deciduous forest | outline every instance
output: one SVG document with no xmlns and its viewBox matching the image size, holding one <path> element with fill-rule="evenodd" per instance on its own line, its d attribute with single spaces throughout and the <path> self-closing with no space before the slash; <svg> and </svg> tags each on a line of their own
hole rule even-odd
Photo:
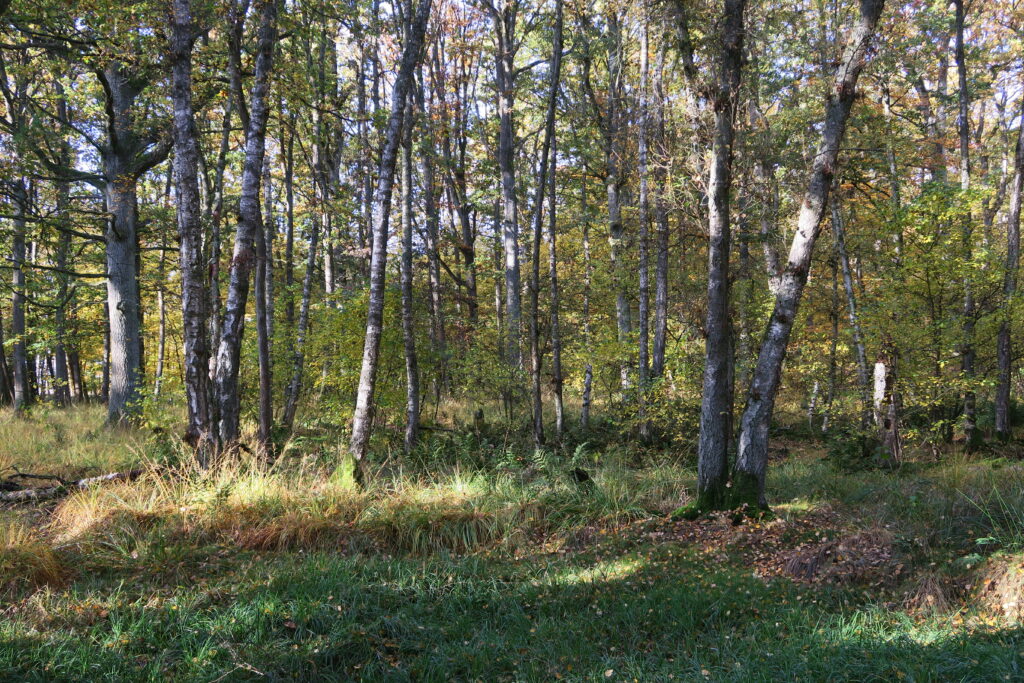
<svg viewBox="0 0 1024 683">
<path fill-rule="evenodd" d="M 1024 3 L 1007 0 L 0 0 L 0 680 L 917 681 L 1024 680 L 1024 300 L 1018 289 L 1024 162 Z"/>
</svg>

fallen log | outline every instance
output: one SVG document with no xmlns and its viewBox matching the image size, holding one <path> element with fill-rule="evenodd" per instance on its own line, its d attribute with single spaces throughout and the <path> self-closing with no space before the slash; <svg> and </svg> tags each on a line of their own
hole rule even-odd
<svg viewBox="0 0 1024 683">
<path fill-rule="evenodd" d="M 67 495 L 76 490 L 83 490 L 97 484 L 114 481 L 131 481 L 142 475 L 145 470 L 138 469 L 129 471 L 109 473 L 108 474 L 85 478 L 50 487 L 28 488 L 0 493 L 0 503 L 35 502 L 51 499 Z"/>
</svg>

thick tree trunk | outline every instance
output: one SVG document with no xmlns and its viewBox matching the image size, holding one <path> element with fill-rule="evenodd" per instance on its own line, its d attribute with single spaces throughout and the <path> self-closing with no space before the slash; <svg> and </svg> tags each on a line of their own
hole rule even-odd
<svg viewBox="0 0 1024 683">
<path fill-rule="evenodd" d="M 712 158 L 708 184 L 709 226 L 706 344 L 698 450 L 698 474 L 696 510 L 719 509 L 727 504 L 728 456 L 732 424 L 733 397 L 732 376 L 732 347 L 729 312 L 730 198 L 732 171 L 735 114 L 742 72 L 745 0 L 725 0 L 722 18 L 722 38 L 718 77 L 713 99 L 715 118 Z"/>
<path fill-rule="evenodd" d="M 998 439 L 1005 441 L 1010 438 L 1012 431 L 1011 412 L 1010 408 L 1012 367 L 1011 316 L 1016 297 L 1017 282 L 1020 254 L 1020 226 L 1022 202 L 1024 198 L 1024 126 L 1020 126 L 1018 133 L 1014 157 L 1014 170 L 1007 221 L 1007 251 L 1003 285 L 1003 314 L 998 334 L 997 345 L 998 377 L 995 411 L 995 428 Z M 1024 104 L 1022 104 L 1022 115 L 1024 115 Z"/>
<path fill-rule="evenodd" d="M 238 223 L 230 272 L 228 294 L 225 303 L 217 357 L 216 390 L 219 416 L 218 435 L 222 448 L 232 449 L 239 439 L 240 405 L 238 382 L 240 354 L 250 275 L 257 261 L 256 238 L 263 231 L 260 201 L 260 186 L 265 153 L 265 137 L 269 108 L 268 99 L 274 49 L 277 38 L 278 0 L 261 0 L 257 52 L 248 115 L 241 117 L 246 122 L 245 155 L 242 173 Z"/>
<path fill-rule="evenodd" d="M 767 507 L 764 484 L 767 459 L 769 430 L 786 350 L 810 267 L 814 245 L 826 207 L 839 150 L 856 92 L 856 84 L 865 63 L 867 51 L 885 0 L 861 0 L 859 19 L 851 32 L 835 75 L 834 84 L 828 95 L 821 141 L 814 159 L 787 264 L 780 276 L 774 309 L 769 320 L 753 374 L 741 423 L 737 461 L 734 469 L 730 505 L 748 504 L 759 507 Z"/>
<path fill-rule="evenodd" d="M 108 424 L 115 425 L 129 423 L 140 409 L 142 377 L 142 348 L 139 309 L 140 303 L 137 275 L 138 240 L 136 187 L 134 178 L 130 178 L 129 160 L 112 154 L 106 161 L 106 193 L 110 216 L 106 235 L 107 291 L 110 331 L 110 385 L 108 403 Z"/>
<path fill-rule="evenodd" d="M 136 103 L 149 81 L 130 66 L 113 60 L 96 71 L 104 91 L 108 143 L 101 150 L 102 181 L 96 184 L 102 188 L 108 217 L 106 235 L 107 305 L 110 342 L 108 425 L 120 425 L 132 422 L 139 412 L 143 375 L 142 311 L 139 287 L 140 266 L 138 228 L 137 185 L 139 177 L 165 158 L 170 149 L 169 139 L 141 136 L 135 123 Z"/>
<path fill-rule="evenodd" d="M 374 193 L 373 225 L 370 274 L 370 290 L 362 362 L 354 412 L 349 450 L 354 462 L 354 475 L 358 483 L 365 483 L 367 472 L 365 460 L 372 426 L 373 405 L 383 320 L 388 229 L 392 189 L 404 122 L 405 104 L 413 86 L 414 72 L 421 53 L 432 0 L 420 0 L 415 17 L 407 33 L 398 73 L 393 87 L 391 109 L 384 139 L 378 183 Z"/>
</svg>

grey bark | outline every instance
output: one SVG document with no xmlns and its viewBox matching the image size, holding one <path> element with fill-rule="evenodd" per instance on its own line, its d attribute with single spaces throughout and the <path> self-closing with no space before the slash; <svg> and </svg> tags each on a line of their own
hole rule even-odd
<svg viewBox="0 0 1024 683">
<path fill-rule="evenodd" d="M 405 454 L 409 455 L 417 445 L 420 407 L 419 375 L 415 336 L 413 286 L 413 231 L 412 180 L 413 152 L 412 97 L 406 103 L 402 148 L 401 200 L 402 248 L 400 267 L 401 275 L 402 324 L 406 369 L 406 420 L 404 438 Z"/>
<path fill-rule="evenodd" d="M 240 406 L 238 384 L 240 354 L 250 275 L 256 263 L 257 257 L 255 241 L 263 229 L 260 202 L 260 187 L 265 151 L 265 137 L 269 108 L 268 100 L 274 48 L 277 38 L 278 0 L 259 0 L 259 25 L 253 83 L 247 112 L 240 88 L 240 77 L 236 79 L 236 97 L 245 130 L 245 158 L 243 164 L 238 222 L 219 342 L 215 383 L 219 416 L 218 437 L 223 448 L 234 448 L 239 437 Z M 233 51 L 237 53 L 241 47 L 236 43 Z"/>
<path fill-rule="evenodd" d="M 847 311 L 852 332 L 857 368 L 858 387 L 861 395 L 861 424 L 865 428 L 870 420 L 869 373 L 867 355 L 858 311 L 851 267 L 845 241 L 845 232 L 842 211 L 842 199 L 836 187 L 831 199 L 831 221 L 836 252 L 841 266 L 843 285 L 847 303 Z"/>
<path fill-rule="evenodd" d="M 586 430 L 589 425 L 592 397 L 593 372 L 592 351 L 592 340 L 590 314 L 590 298 L 592 278 L 592 264 L 590 250 L 589 227 L 590 223 L 587 204 L 587 195 L 586 178 L 581 184 L 581 211 L 583 224 L 582 233 L 582 242 L 584 261 L 584 278 L 582 312 L 584 354 L 584 378 L 581 402 L 580 427 Z"/>
<path fill-rule="evenodd" d="M 974 343 L 976 319 L 974 287 L 971 271 L 973 255 L 973 227 L 971 214 L 968 210 L 962 220 L 961 228 L 963 252 L 966 269 L 963 285 L 964 289 L 961 355 L 962 371 L 967 385 L 963 401 L 963 421 L 965 437 L 965 446 L 968 452 L 976 451 L 981 443 L 981 434 L 977 427 L 976 404 L 976 394 L 974 390 L 976 352 Z M 970 158 L 969 101 L 964 44 L 964 31 L 965 13 L 963 0 L 954 0 L 955 14 L 955 58 L 958 74 L 958 124 L 960 159 L 960 190 L 966 194 L 970 189 Z"/>
<path fill-rule="evenodd" d="M 174 152 L 174 167 L 179 256 L 182 285 L 182 319 L 185 392 L 188 417 L 185 440 L 194 448 L 201 464 L 206 464 L 213 437 L 209 398 L 209 350 L 207 332 L 207 313 L 206 270 L 203 255 L 203 229 L 201 221 L 198 172 L 199 146 L 193 111 L 191 54 L 196 33 L 190 0 L 175 0 L 172 9 L 171 50 Z"/>
<path fill-rule="evenodd" d="M 730 198 L 736 111 L 742 72 L 745 0 L 725 0 L 722 13 L 721 44 L 716 87 L 713 92 L 715 118 L 712 159 L 708 182 L 709 222 L 708 271 L 705 356 L 698 450 L 697 505 L 699 509 L 720 508 L 727 502 L 728 455 L 731 432 L 733 402 L 731 336 L 729 310 Z"/>
<path fill-rule="evenodd" d="M 733 474 L 733 502 L 765 507 L 767 503 L 764 486 L 770 424 L 788 342 L 808 275 L 814 246 L 825 210 L 840 146 L 856 93 L 856 84 L 865 63 L 867 51 L 885 0 L 861 0 L 859 17 L 849 36 L 834 77 L 834 84 L 827 97 L 822 135 L 809 177 L 786 267 L 781 274 L 774 309 L 769 320 L 749 388 L 746 407 L 741 418 L 737 460 Z"/>
<path fill-rule="evenodd" d="M 29 372 L 26 348 L 26 300 L 24 267 L 26 255 L 26 247 L 25 243 L 27 191 L 23 179 L 19 178 L 13 182 L 13 194 L 15 215 L 13 221 L 12 266 L 13 277 L 12 288 L 12 321 L 11 332 L 13 340 L 12 349 L 14 411 L 19 413 L 25 410 L 31 402 L 31 394 L 29 384 Z"/>
<path fill-rule="evenodd" d="M 549 166 L 549 157 L 553 158 L 551 151 L 555 136 L 555 119 L 561 69 L 562 51 L 562 0 L 556 0 L 551 56 L 549 64 L 549 77 L 544 136 L 541 150 L 536 190 L 534 195 L 535 203 L 533 218 L 532 277 L 530 283 L 531 311 L 530 330 L 532 396 L 533 400 L 533 436 L 535 446 L 540 447 L 544 441 L 544 433 L 541 376 L 541 356 L 539 322 L 540 252 L 543 229 L 543 209 L 547 193 Z M 554 197 L 552 193 L 550 211 L 554 210 Z"/>
<path fill-rule="evenodd" d="M 518 205 L 515 174 L 515 127 L 513 118 L 515 79 L 515 57 L 517 50 L 515 35 L 518 6 L 517 0 L 502 0 L 501 8 L 493 16 L 497 43 L 496 66 L 496 81 L 499 122 L 498 162 L 501 180 L 501 195 L 502 217 L 501 223 L 502 247 L 504 259 L 506 360 L 512 367 L 522 369 L 521 334 L 521 281 L 519 247 Z"/>
<path fill-rule="evenodd" d="M 392 102 L 382 150 L 378 182 L 374 192 L 373 225 L 370 273 L 370 290 L 362 362 L 353 418 L 349 451 L 354 463 L 354 475 L 358 483 L 365 483 L 368 471 L 365 460 L 372 426 L 372 415 L 383 320 L 388 231 L 392 189 L 405 116 L 405 103 L 413 85 L 416 65 L 420 57 L 430 10 L 431 0 L 420 0 L 415 17 L 410 25 L 402 51 L 401 61 L 392 92 Z"/>
<path fill-rule="evenodd" d="M 646 1 L 642 17 L 640 56 L 640 107 L 638 128 L 639 218 L 639 252 L 638 359 L 638 380 L 639 386 L 638 403 L 639 433 L 642 441 L 650 438 L 650 424 L 647 419 L 646 411 L 647 393 L 649 389 L 650 361 L 650 314 L 649 249 L 650 215 L 649 171 L 648 167 L 649 149 L 649 47 L 647 23 Z"/>
<path fill-rule="evenodd" d="M 1010 193 L 1009 213 L 1007 219 L 1007 251 L 1003 283 L 1003 318 L 1000 323 L 997 342 L 998 381 L 996 394 L 995 417 L 995 428 L 997 436 L 1002 440 L 1008 440 L 1011 434 L 1010 389 L 1013 365 L 1011 337 L 1011 313 L 1015 305 L 1020 254 L 1020 225 L 1022 201 L 1024 201 L 1024 125 L 1019 128 L 1015 147 L 1013 177 Z M 1022 115 L 1024 115 L 1024 104 L 1022 104 Z"/>
</svg>

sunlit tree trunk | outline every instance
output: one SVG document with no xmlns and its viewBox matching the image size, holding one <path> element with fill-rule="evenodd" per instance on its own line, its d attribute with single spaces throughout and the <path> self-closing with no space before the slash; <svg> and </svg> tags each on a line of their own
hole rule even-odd
<svg viewBox="0 0 1024 683">
<path fill-rule="evenodd" d="M 998 378 L 995 412 L 995 427 L 997 436 L 1004 441 L 1010 439 L 1012 427 L 1010 405 L 1010 388 L 1013 363 L 1011 337 L 1011 314 L 1015 305 L 1020 252 L 1020 224 L 1022 200 L 1024 200 L 1024 126 L 1020 126 L 1018 133 L 1014 156 L 1014 171 L 1010 195 L 1009 214 L 1007 218 L 1007 251 L 1003 285 L 1003 313 L 998 333 L 997 346 Z M 1022 115 L 1024 115 L 1024 105 L 1022 105 Z"/>
<path fill-rule="evenodd" d="M 256 240 L 263 230 L 260 202 L 260 188 L 265 152 L 266 125 L 269 114 L 269 88 L 277 30 L 278 0 L 260 0 L 258 37 L 252 89 L 249 99 L 248 112 L 245 111 L 239 76 L 235 79 L 236 95 L 245 132 L 245 156 L 242 173 L 238 220 L 217 358 L 216 388 L 219 411 L 218 434 L 222 448 L 232 449 L 239 439 L 240 403 L 238 381 L 240 356 L 246 307 L 249 293 L 250 277 L 258 259 Z M 235 60 L 239 60 L 240 41 L 235 41 Z"/>
<path fill-rule="evenodd" d="M 840 146 L 856 93 L 856 84 L 865 63 L 867 51 L 885 0 L 861 0 L 860 15 L 849 36 L 827 97 L 822 137 L 810 173 L 786 267 L 781 273 L 773 311 L 769 320 L 748 391 L 747 404 L 741 419 L 737 459 L 733 473 L 731 505 L 748 504 L 759 507 L 767 507 L 764 484 L 767 461 L 769 429 L 789 339 L 809 272 L 814 246 L 826 208 Z"/>
<path fill-rule="evenodd" d="M 354 475 L 357 482 L 365 483 L 368 471 L 365 460 L 372 426 L 372 413 L 383 321 L 388 229 L 392 189 L 405 116 L 405 104 L 413 86 L 414 72 L 421 53 L 427 21 L 429 17 L 431 0 L 420 0 L 415 16 L 405 36 L 400 65 L 392 91 L 392 102 L 382 150 L 379 176 L 374 195 L 374 221 L 372 237 L 370 276 L 370 291 L 361 369 L 354 413 L 349 451 L 354 463 Z"/>
<path fill-rule="evenodd" d="M 420 405 L 419 376 L 416 347 L 413 290 L 413 217 L 412 194 L 413 140 L 412 97 L 406 102 L 402 149 L 401 202 L 402 244 L 401 264 L 402 325 L 406 368 L 406 419 L 404 445 L 406 456 L 415 448 L 418 437 Z"/>
</svg>

